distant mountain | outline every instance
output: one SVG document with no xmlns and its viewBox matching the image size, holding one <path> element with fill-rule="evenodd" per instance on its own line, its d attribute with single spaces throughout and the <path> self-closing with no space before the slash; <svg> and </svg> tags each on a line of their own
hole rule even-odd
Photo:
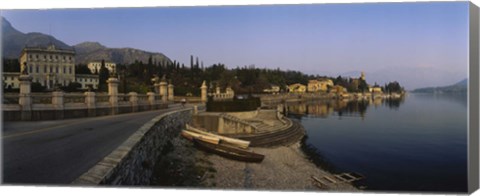
<svg viewBox="0 0 480 196">
<path fill-rule="evenodd" d="M 1 55 L 5 58 L 18 58 L 20 54 L 22 49 L 26 46 L 33 47 L 44 47 L 50 44 L 50 43 L 54 44 L 58 48 L 69 49 L 73 48 L 63 42 L 58 40 L 52 36 L 34 32 L 32 33 L 23 33 L 15 29 L 5 18 L 1 17 L 2 42 L 2 48 L 3 54 Z"/>
<path fill-rule="evenodd" d="M 136 61 L 141 61 L 147 63 L 150 56 L 154 62 L 170 62 L 171 60 L 162 53 L 158 53 L 150 52 L 132 48 L 108 48 L 104 46 L 97 42 L 84 42 L 74 46 L 76 53 L 76 62 L 80 64 L 87 64 L 87 62 L 104 60 L 122 64 L 127 64 L 132 63 Z"/>
<path fill-rule="evenodd" d="M 135 62 L 135 60 L 142 61 L 146 64 L 150 56 L 156 62 L 171 62 L 171 60 L 163 54 L 161 53 L 150 52 L 132 48 L 108 48 L 97 42 L 83 42 L 72 47 L 59 40 L 52 36 L 39 33 L 23 33 L 15 29 L 5 18 L 1 17 L 2 42 L 3 42 L 2 46 L 3 58 L 19 58 L 21 51 L 25 46 L 34 47 L 45 47 L 53 43 L 57 48 L 68 49 L 74 49 L 76 52 L 76 64 L 86 64 L 91 61 L 98 61 L 102 60 L 123 64 L 127 64 Z"/>
<path fill-rule="evenodd" d="M 468 79 L 465 79 L 452 85 L 440 87 L 429 87 L 416 89 L 412 92 L 417 93 L 466 93 L 467 91 L 467 89 Z"/>
</svg>

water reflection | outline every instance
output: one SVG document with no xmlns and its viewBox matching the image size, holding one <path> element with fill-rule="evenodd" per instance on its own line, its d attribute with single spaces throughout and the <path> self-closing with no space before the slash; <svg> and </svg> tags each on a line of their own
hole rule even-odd
<svg viewBox="0 0 480 196">
<path fill-rule="evenodd" d="M 343 117 L 341 116 L 365 117 L 369 106 L 379 107 L 382 106 L 386 106 L 391 109 L 397 109 L 403 104 L 405 100 L 405 96 L 398 98 L 383 98 L 369 99 L 355 100 L 337 99 L 314 101 L 307 102 L 287 103 L 285 108 L 284 106 L 284 113 L 289 116 L 299 119 L 303 116 L 306 115 L 310 117 L 314 117 L 325 118 L 329 116 L 336 116 Z"/>
<path fill-rule="evenodd" d="M 384 191 L 455 192 L 466 192 L 467 185 L 467 94 L 415 94 L 411 93 L 401 99 L 343 100 L 326 100 L 310 102 L 287 102 L 284 108 L 288 116 L 300 119 L 307 133 L 301 148 L 311 157 L 312 161 L 322 167 L 335 173 L 348 172 L 357 172 L 367 177 L 357 184 L 363 186 L 368 190 Z"/>
</svg>

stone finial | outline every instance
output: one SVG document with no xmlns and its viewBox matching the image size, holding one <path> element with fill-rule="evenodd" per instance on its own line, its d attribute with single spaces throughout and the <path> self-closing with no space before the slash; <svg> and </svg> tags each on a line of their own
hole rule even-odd
<svg viewBox="0 0 480 196">
<path fill-rule="evenodd" d="M 21 74 L 24 75 L 28 75 L 28 67 L 26 62 L 24 62 L 23 70 L 22 70 Z"/>
<path fill-rule="evenodd" d="M 116 77 L 114 78 L 118 77 L 116 72 L 114 70 L 110 73 L 110 77 Z"/>
<path fill-rule="evenodd" d="M 160 80 L 159 76 L 155 74 L 153 78 L 150 80 L 155 84 L 157 84 Z"/>
<path fill-rule="evenodd" d="M 165 73 L 162 77 L 161 81 L 164 82 L 166 82 L 166 77 Z"/>
</svg>

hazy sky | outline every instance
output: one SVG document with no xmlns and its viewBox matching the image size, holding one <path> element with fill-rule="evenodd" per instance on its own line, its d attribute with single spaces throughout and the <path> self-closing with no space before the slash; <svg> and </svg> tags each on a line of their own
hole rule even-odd
<svg viewBox="0 0 480 196">
<path fill-rule="evenodd" d="M 249 6 L 177 7 L 149 8 L 32 10 L 8 10 L 1 13 L 18 30 L 24 32 L 39 32 L 50 34 L 70 45 L 74 45 L 86 41 L 97 41 L 108 47 L 130 47 L 163 53 L 172 59 L 189 65 L 191 54 L 199 57 L 207 65 L 220 62 L 232 67 L 254 64 L 258 67 L 276 68 L 298 70 L 306 73 L 333 76 L 352 73 L 356 76 L 359 71 L 365 71 L 370 84 L 396 80 L 410 89 L 427 86 L 449 85 L 468 77 L 468 2 L 443 2 L 441 3 L 392 3 L 340 4 Z"/>
</svg>

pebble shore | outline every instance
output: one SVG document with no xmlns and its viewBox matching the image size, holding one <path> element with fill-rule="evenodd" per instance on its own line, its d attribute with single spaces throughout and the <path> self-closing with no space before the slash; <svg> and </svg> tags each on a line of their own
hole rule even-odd
<svg viewBox="0 0 480 196">
<path fill-rule="evenodd" d="M 196 149 L 191 142 L 183 138 L 179 137 L 172 140 L 172 150 L 166 153 L 157 165 L 158 169 L 154 176 L 152 181 L 154 185 L 165 187 L 182 187 L 198 189 L 258 190 L 301 191 L 323 191 L 346 192 L 356 192 L 360 190 L 348 183 L 334 183 L 319 186 L 312 178 L 312 176 L 319 178 L 326 176 L 333 178 L 333 175 L 315 165 L 303 152 L 300 147 L 300 141 L 294 143 L 286 146 L 282 146 L 265 148 L 250 148 L 256 152 L 265 155 L 265 159 L 260 163 L 248 163 L 232 160 L 213 154 L 204 152 Z"/>
</svg>

